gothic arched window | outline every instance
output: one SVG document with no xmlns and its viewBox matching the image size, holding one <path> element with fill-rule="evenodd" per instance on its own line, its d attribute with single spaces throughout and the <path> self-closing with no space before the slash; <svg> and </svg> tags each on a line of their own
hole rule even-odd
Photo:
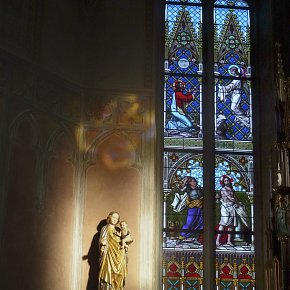
<svg viewBox="0 0 290 290">
<path fill-rule="evenodd" d="M 247 290 L 255 288 L 255 272 L 254 223 L 253 148 L 251 74 L 250 8 L 247 1 L 237 0 L 219 0 L 213 1 L 191 0 L 171 0 L 165 2 L 165 50 L 164 73 L 164 155 L 163 178 L 163 289 L 172 290 L 186 289 L 197 290 L 216 283 L 217 289 L 223 290 L 232 289 L 242 289 Z"/>
</svg>

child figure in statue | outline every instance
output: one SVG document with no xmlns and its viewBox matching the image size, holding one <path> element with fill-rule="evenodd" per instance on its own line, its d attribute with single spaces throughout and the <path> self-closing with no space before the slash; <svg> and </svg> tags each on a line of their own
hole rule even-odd
<svg viewBox="0 0 290 290">
<path fill-rule="evenodd" d="M 123 222 L 120 222 L 121 232 L 121 239 L 122 237 L 121 246 L 123 249 L 124 247 L 127 252 L 129 246 L 127 246 L 133 242 L 133 240 L 131 234 L 131 232 L 126 222 L 125 221 L 121 221 Z"/>
<path fill-rule="evenodd" d="M 119 222 L 119 214 L 116 212 L 110 212 L 107 218 L 107 225 L 102 228 L 100 235 L 99 245 L 101 253 L 100 261 L 99 284 L 99 290 L 123 290 L 125 283 L 125 279 L 127 275 L 127 257 L 125 249 L 121 246 L 120 248 L 122 238 L 116 226 Z"/>
</svg>

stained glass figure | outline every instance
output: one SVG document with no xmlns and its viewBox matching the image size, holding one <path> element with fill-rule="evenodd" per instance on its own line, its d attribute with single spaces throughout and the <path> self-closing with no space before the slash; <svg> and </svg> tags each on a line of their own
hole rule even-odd
<svg viewBox="0 0 290 290">
<path fill-rule="evenodd" d="M 169 248 L 193 248 L 198 249 L 202 248 L 203 213 L 202 170 L 202 160 L 201 155 L 184 154 L 180 154 L 172 152 L 166 152 L 164 158 L 164 171 L 169 178 L 164 185 L 164 194 L 166 201 L 164 211 L 166 214 L 164 217 L 164 225 L 167 232 L 164 236 L 164 245 Z"/>
<path fill-rule="evenodd" d="M 250 82 L 240 78 L 236 78 L 234 79 L 223 79 L 217 80 L 216 91 L 215 115 L 216 125 L 216 139 L 221 140 L 252 141 L 252 116 L 251 103 Z M 238 67 L 233 66 L 228 69 L 236 71 L 232 74 L 239 72 Z"/>
<path fill-rule="evenodd" d="M 200 96 L 198 92 L 200 84 L 198 78 L 177 78 L 173 76 L 167 77 L 166 88 L 166 94 L 165 107 L 166 113 L 165 128 L 165 132 L 168 137 L 182 138 L 183 137 L 197 137 L 200 132 L 201 120 L 200 118 L 201 114 L 200 100 Z"/>
<path fill-rule="evenodd" d="M 252 222 L 253 218 L 253 160 L 252 156 L 230 155 L 217 155 L 216 160 L 215 183 L 217 208 L 216 213 L 217 232 L 216 241 L 217 249 L 231 248 L 232 251 L 253 251 L 253 226 Z"/>
</svg>

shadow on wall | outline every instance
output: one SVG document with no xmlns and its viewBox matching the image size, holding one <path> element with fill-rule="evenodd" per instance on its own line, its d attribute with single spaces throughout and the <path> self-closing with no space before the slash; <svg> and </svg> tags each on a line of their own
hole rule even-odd
<svg viewBox="0 0 290 290">
<path fill-rule="evenodd" d="M 98 289 L 99 265 L 100 254 L 99 245 L 100 234 L 102 227 L 106 225 L 108 220 L 104 219 L 98 224 L 97 228 L 97 232 L 94 236 L 93 238 L 87 255 L 83 256 L 83 260 L 87 260 L 90 268 L 89 269 L 89 274 L 88 279 L 87 286 L 86 290 L 94 290 Z"/>
</svg>

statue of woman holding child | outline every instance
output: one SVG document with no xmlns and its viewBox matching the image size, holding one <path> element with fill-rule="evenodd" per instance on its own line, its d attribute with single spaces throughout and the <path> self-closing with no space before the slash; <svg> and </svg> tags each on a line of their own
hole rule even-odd
<svg viewBox="0 0 290 290">
<path fill-rule="evenodd" d="M 120 224 L 120 229 L 117 225 L 119 224 L 119 214 L 116 211 L 110 212 L 107 218 L 107 224 L 101 230 L 99 243 L 100 251 L 100 261 L 99 284 L 99 290 L 123 290 L 125 283 L 125 279 L 127 275 L 127 257 L 128 245 L 133 242 L 128 228 L 126 222 L 122 221 Z"/>
</svg>

